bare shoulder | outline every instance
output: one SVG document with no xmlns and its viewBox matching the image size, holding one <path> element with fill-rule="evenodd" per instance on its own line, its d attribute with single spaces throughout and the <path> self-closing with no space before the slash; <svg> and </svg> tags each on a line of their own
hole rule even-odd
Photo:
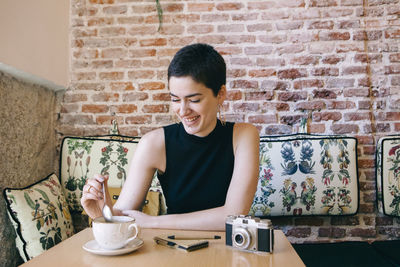
<svg viewBox="0 0 400 267">
<path fill-rule="evenodd" d="M 258 139 L 259 137 L 259 133 L 257 128 L 253 125 L 249 123 L 235 123 L 234 128 L 234 133 L 233 131 L 234 137 L 234 138 L 239 139 L 245 138 Z"/>
<path fill-rule="evenodd" d="M 162 128 L 158 128 L 147 133 L 141 138 L 139 143 L 141 147 L 145 149 L 146 150 L 150 150 L 154 152 L 162 150 L 165 146 L 164 133 L 164 129 Z"/>
<path fill-rule="evenodd" d="M 257 128 L 253 125 L 248 123 L 235 123 L 233 133 L 233 143 L 235 151 L 238 147 L 245 146 L 243 147 L 250 146 L 257 146 L 258 148 L 259 140 L 259 132 Z"/>
</svg>

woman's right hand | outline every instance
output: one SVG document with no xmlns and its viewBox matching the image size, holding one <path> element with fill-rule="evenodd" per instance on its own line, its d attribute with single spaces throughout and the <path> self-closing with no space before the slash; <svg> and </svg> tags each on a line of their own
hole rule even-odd
<svg viewBox="0 0 400 267">
<path fill-rule="evenodd" d="M 83 192 L 81 200 L 81 204 L 87 214 L 93 219 L 102 216 L 102 209 L 104 205 L 103 188 L 103 182 L 106 189 L 107 187 L 108 176 L 104 176 L 97 174 L 92 178 L 87 180 L 86 184 L 83 188 Z"/>
</svg>

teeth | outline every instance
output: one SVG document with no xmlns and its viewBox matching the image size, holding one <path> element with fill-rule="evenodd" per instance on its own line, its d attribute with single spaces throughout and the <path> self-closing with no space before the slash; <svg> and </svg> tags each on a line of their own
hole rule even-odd
<svg viewBox="0 0 400 267">
<path fill-rule="evenodd" d="M 191 122 L 197 119 L 199 117 L 195 116 L 197 117 L 187 118 L 185 119 L 186 121 Z"/>
</svg>

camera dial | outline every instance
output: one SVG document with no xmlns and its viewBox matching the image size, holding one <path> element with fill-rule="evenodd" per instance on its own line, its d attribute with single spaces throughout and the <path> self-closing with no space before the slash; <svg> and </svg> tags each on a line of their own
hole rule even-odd
<svg viewBox="0 0 400 267">
<path fill-rule="evenodd" d="M 243 249 L 247 249 L 249 246 L 251 242 L 251 236 L 248 231 L 244 228 L 239 227 L 234 230 L 233 237 L 234 245 L 239 248 Z"/>
</svg>

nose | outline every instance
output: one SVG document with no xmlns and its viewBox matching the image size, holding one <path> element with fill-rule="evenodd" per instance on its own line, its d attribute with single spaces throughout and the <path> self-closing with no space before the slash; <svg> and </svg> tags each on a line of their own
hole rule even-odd
<svg viewBox="0 0 400 267">
<path fill-rule="evenodd" d="M 180 116 L 184 116 L 188 113 L 189 109 L 187 105 L 187 101 L 181 101 L 179 110 L 179 114 Z"/>
</svg>

